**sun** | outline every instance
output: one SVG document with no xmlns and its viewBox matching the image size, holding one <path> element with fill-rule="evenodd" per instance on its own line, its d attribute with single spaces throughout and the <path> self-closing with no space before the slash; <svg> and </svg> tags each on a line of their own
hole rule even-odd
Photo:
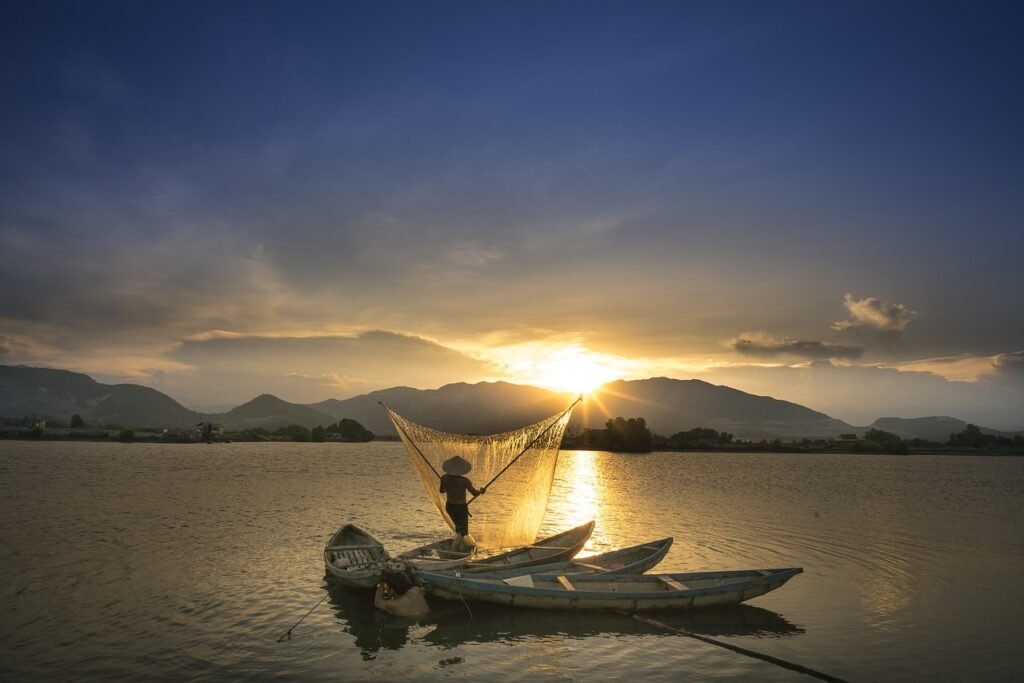
<svg viewBox="0 0 1024 683">
<path fill-rule="evenodd" d="M 503 369 L 499 379 L 545 388 L 556 391 L 589 394 L 602 385 L 615 380 L 631 378 L 636 375 L 635 361 L 619 356 L 591 351 L 580 342 L 564 342 L 538 340 L 488 348 L 481 356 Z"/>
<path fill-rule="evenodd" d="M 548 350 L 539 357 L 534 357 L 523 370 L 524 380 L 537 386 L 555 390 L 587 394 L 600 386 L 619 377 L 619 373 L 608 360 L 579 345 L 571 345 Z"/>
<path fill-rule="evenodd" d="M 605 383 L 615 379 L 615 372 L 611 369 L 603 366 L 595 359 L 580 355 L 555 353 L 551 359 L 540 363 L 538 367 L 538 375 L 536 383 L 549 388 L 578 393 L 588 393 Z"/>
</svg>

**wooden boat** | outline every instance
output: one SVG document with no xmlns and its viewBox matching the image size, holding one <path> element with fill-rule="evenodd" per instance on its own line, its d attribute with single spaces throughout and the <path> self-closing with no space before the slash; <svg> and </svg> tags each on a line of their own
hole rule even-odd
<svg viewBox="0 0 1024 683">
<path fill-rule="evenodd" d="M 353 524 L 345 524 L 329 540 L 324 550 L 324 559 L 327 573 L 343 585 L 362 588 L 374 588 L 380 582 L 383 566 L 390 558 L 383 546 L 377 539 Z"/>
<path fill-rule="evenodd" d="M 626 548 L 595 555 L 558 562 L 508 569 L 496 569 L 485 573 L 473 572 L 473 576 L 484 576 L 490 579 L 505 579 L 526 575 L 538 576 L 543 575 L 617 574 L 640 574 L 656 566 L 667 554 L 674 540 L 670 537 Z M 425 566 L 425 571 L 433 571 Z"/>
<path fill-rule="evenodd" d="M 573 557 L 582 549 L 593 532 L 596 523 L 592 520 L 577 527 L 536 542 L 532 545 L 523 547 L 467 563 L 461 573 L 474 573 L 505 569 L 514 569 L 567 560 Z"/>
<path fill-rule="evenodd" d="M 456 576 L 451 573 L 419 572 L 419 579 L 429 592 L 442 598 L 458 600 L 471 599 L 511 606 L 553 609 L 586 610 L 616 609 L 630 612 L 667 609 L 692 609 L 737 604 L 776 589 L 801 572 L 802 568 L 771 569 L 665 574 L 648 574 L 523 576 L 504 579 L 481 576 Z"/>
<path fill-rule="evenodd" d="M 439 571 L 455 569 L 465 565 L 474 552 L 473 550 L 463 551 L 457 551 L 451 550 L 452 539 L 448 538 L 443 540 L 431 543 L 400 554 L 397 558 L 416 569 L 421 569 L 427 571 Z"/>
</svg>

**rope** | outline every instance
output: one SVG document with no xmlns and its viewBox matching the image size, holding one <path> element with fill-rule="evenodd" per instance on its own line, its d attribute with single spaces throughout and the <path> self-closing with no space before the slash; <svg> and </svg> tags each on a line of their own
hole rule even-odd
<svg viewBox="0 0 1024 683">
<path fill-rule="evenodd" d="M 398 421 L 397 421 L 392 418 L 393 423 L 402 433 L 406 438 L 407 442 L 412 445 L 420 456 L 439 480 L 441 477 L 433 465 L 422 452 Z M 378 404 L 382 406 L 389 414 L 394 412 L 379 400 Z"/>
<path fill-rule="evenodd" d="M 659 621 L 636 614 L 620 611 L 625 616 L 629 616 L 638 621 L 668 630 L 681 635 L 696 639 L 703 642 L 721 647 L 743 655 L 771 663 L 781 667 L 833 683 L 848 683 L 846 680 L 785 660 L 690 632 L 672 627 Z"/>
<path fill-rule="evenodd" d="M 582 400 L 582 393 L 576 400 L 541 432 L 514 458 L 483 487 L 484 489 L 488 488 L 523 455 L 549 431 L 553 427 L 560 422 L 563 417 L 572 410 L 574 406 Z M 467 506 L 480 496 L 475 495 L 467 502 Z"/>
<path fill-rule="evenodd" d="M 291 632 L 296 627 L 307 617 L 329 596 L 329 592 L 325 591 L 325 593 L 310 610 L 280 637 L 276 642 L 279 643 L 286 639 L 291 639 Z"/>
<path fill-rule="evenodd" d="M 456 592 L 466 609 L 469 614 L 470 619 L 473 620 L 473 615 L 468 603 L 467 602 L 458 587 L 456 587 Z"/>
</svg>

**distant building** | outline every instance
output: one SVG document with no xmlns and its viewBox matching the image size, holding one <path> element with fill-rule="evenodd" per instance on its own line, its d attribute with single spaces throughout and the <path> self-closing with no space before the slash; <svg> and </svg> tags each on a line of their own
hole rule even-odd
<svg viewBox="0 0 1024 683">
<path fill-rule="evenodd" d="M 203 440 L 207 440 L 215 436 L 222 436 L 224 431 L 224 425 L 206 422 L 201 422 L 196 425 L 196 437 Z"/>
</svg>

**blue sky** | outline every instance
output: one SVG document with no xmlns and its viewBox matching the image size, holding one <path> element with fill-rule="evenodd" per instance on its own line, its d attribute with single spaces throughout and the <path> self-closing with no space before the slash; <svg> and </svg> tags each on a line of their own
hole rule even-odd
<svg viewBox="0 0 1024 683">
<path fill-rule="evenodd" d="M 7 6 L 0 28 L 0 273 L 0 362 L 73 368 L 105 380 L 150 383 L 193 407 L 232 405 L 267 390 L 294 401 L 314 401 L 399 384 L 430 388 L 452 381 L 502 380 L 542 382 L 569 356 L 608 375 L 696 377 L 797 401 L 850 421 L 941 413 L 1019 430 L 1024 331 L 1022 286 L 1024 113 L 1020 10 L 1014 3 L 231 3 L 52 2 Z"/>
</svg>

